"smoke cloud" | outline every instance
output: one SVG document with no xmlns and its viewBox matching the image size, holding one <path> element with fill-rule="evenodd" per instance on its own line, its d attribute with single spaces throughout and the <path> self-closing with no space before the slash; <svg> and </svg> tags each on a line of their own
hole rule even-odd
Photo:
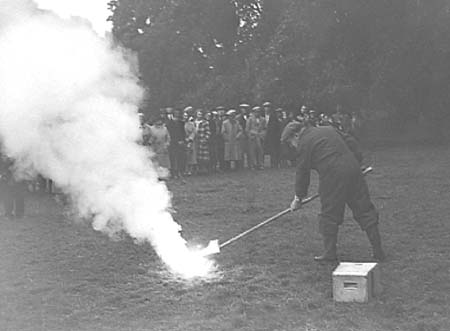
<svg viewBox="0 0 450 331">
<path fill-rule="evenodd" d="M 172 271 L 186 277 L 205 276 L 211 271 L 213 263 L 186 248 L 185 241 L 179 234 L 180 227 L 172 218 L 168 210 L 171 204 L 170 195 L 165 185 L 158 181 L 156 172 L 149 160 L 149 152 L 137 143 L 141 140 L 137 110 L 144 94 L 123 52 L 107 40 L 99 37 L 87 23 L 77 19 L 63 19 L 50 12 L 39 10 L 33 2 L 26 0 L 0 0 L 0 135 L 3 151 L 17 162 L 17 176 L 27 178 L 38 173 L 50 178 L 70 196 L 81 216 L 92 219 L 93 228 L 111 234 L 124 231 L 137 240 L 150 242 L 158 254 Z"/>
</svg>

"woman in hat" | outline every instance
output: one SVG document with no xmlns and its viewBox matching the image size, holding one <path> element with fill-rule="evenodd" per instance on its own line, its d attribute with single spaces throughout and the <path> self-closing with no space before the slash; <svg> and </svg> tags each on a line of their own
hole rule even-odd
<svg viewBox="0 0 450 331">
<path fill-rule="evenodd" d="M 209 149 L 210 129 L 208 121 L 205 119 L 203 110 L 198 110 L 196 114 L 196 119 L 195 123 L 196 129 L 196 135 L 195 142 L 197 146 L 197 159 L 199 166 L 199 171 L 202 172 L 207 173 L 209 169 L 209 164 L 210 158 Z"/>
<path fill-rule="evenodd" d="M 229 169 L 231 168 L 231 162 L 234 162 L 234 167 L 237 168 L 242 156 L 240 145 L 240 139 L 243 133 L 241 125 L 235 120 L 236 110 L 229 110 L 226 114 L 227 118 L 222 125 L 222 134 L 224 141 L 225 145 L 224 152 L 224 159 L 226 163 L 226 168 Z"/>
<path fill-rule="evenodd" d="M 194 121 L 193 115 L 193 111 L 192 107 L 187 107 L 184 112 L 183 116 L 185 122 L 184 127 L 186 135 L 186 175 L 190 176 L 191 175 L 196 172 L 197 168 L 197 147 L 194 142 L 196 137 L 196 127 Z"/>
</svg>

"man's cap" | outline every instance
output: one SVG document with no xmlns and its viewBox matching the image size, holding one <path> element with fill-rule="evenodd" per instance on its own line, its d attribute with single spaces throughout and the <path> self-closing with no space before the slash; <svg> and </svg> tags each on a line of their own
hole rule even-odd
<svg viewBox="0 0 450 331">
<path fill-rule="evenodd" d="M 220 111 L 218 110 L 225 110 L 225 107 L 223 106 L 217 106 L 216 109 L 216 110 Z"/>
<path fill-rule="evenodd" d="M 271 102 L 267 101 L 263 103 L 263 107 L 270 107 L 272 105 Z"/>
<path fill-rule="evenodd" d="M 294 135 L 300 131 L 303 126 L 302 122 L 294 121 L 289 123 L 288 123 L 284 129 L 281 135 L 281 142 L 284 142 L 288 140 L 294 136 Z"/>
<path fill-rule="evenodd" d="M 192 112 L 194 110 L 192 106 L 188 106 L 182 111 L 187 112 Z"/>
<path fill-rule="evenodd" d="M 245 103 L 243 103 L 238 106 L 241 108 L 250 108 L 250 105 Z"/>
<path fill-rule="evenodd" d="M 236 110 L 232 109 L 231 109 L 225 113 L 227 114 L 225 115 L 232 115 L 236 114 Z"/>
<path fill-rule="evenodd" d="M 256 112 L 261 111 L 261 107 L 257 106 L 256 106 L 252 108 L 251 111 L 252 112 Z"/>
<path fill-rule="evenodd" d="M 278 108 L 274 111 L 277 112 L 281 112 L 284 110 L 282 108 Z"/>
</svg>

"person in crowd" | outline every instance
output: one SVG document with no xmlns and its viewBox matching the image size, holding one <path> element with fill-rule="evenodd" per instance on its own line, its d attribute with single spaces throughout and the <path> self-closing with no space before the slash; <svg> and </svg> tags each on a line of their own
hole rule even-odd
<svg viewBox="0 0 450 331">
<path fill-rule="evenodd" d="M 272 104 L 270 101 L 267 101 L 262 104 L 262 109 L 261 116 L 263 120 L 263 138 L 262 143 L 263 145 L 264 155 L 269 154 L 269 158 L 271 156 L 265 148 L 266 139 L 267 135 L 267 129 L 270 117 L 273 111 Z M 264 166 L 264 161 L 263 164 Z"/>
<path fill-rule="evenodd" d="M 297 167 L 295 185 L 295 197 L 291 204 L 291 210 L 301 209 L 301 200 L 306 197 L 310 180 L 310 173 L 313 168 L 319 175 L 319 192 L 321 204 L 321 212 L 319 216 L 319 226 L 323 239 L 324 249 L 323 254 L 313 259 L 319 262 L 337 262 L 337 241 L 338 227 L 342 224 L 346 205 L 352 210 L 354 219 L 366 233 L 373 249 L 373 258 L 378 261 L 383 261 L 385 257 L 381 243 L 381 238 L 378 227 L 378 213 L 371 201 L 367 185 L 361 170 L 361 165 L 356 154 L 352 151 L 337 130 L 331 127 L 315 127 L 301 121 L 290 123 L 283 132 L 281 139 L 287 150 L 297 158 Z"/>
<path fill-rule="evenodd" d="M 313 109 L 311 109 L 307 111 L 307 115 L 305 116 L 305 120 L 307 121 L 309 125 L 314 126 L 318 126 L 319 122 L 319 118 L 317 112 Z"/>
<path fill-rule="evenodd" d="M 10 219 L 17 218 L 19 219 L 24 217 L 25 211 L 25 201 L 26 185 L 24 181 L 18 180 L 15 178 L 12 171 L 13 171 L 14 162 L 9 158 L 2 154 L 0 157 L 0 190 L 3 202 L 3 205 L 5 216 Z"/>
<path fill-rule="evenodd" d="M 263 140 L 264 130 L 263 132 L 264 124 L 264 119 L 261 115 L 262 111 L 258 105 L 252 108 L 249 119 L 247 120 L 246 131 L 248 137 L 249 147 L 249 169 L 263 169 L 264 165 L 263 163 L 264 159 Z"/>
<path fill-rule="evenodd" d="M 241 125 L 238 122 L 235 117 L 236 115 L 236 110 L 232 109 L 226 113 L 227 117 L 224 121 L 222 125 L 222 134 L 224 141 L 224 159 L 226 166 L 226 170 L 230 170 L 232 161 L 234 164 L 234 168 L 238 169 L 242 154 L 240 150 L 240 138 L 243 133 Z"/>
<path fill-rule="evenodd" d="M 306 116 L 308 111 L 307 107 L 305 106 L 307 105 L 302 105 L 300 108 L 300 113 L 304 116 Z"/>
<path fill-rule="evenodd" d="M 173 116 L 169 117 L 167 124 L 167 128 L 169 132 L 170 138 L 169 150 L 170 166 L 170 170 L 172 178 L 178 178 L 182 176 L 185 168 L 185 139 L 186 135 L 184 125 L 182 118 L 181 111 L 177 109 L 173 109 Z"/>
<path fill-rule="evenodd" d="M 271 168 L 278 168 L 280 160 L 280 142 L 282 125 L 279 118 L 279 114 L 283 110 L 279 109 L 278 111 L 272 111 L 269 116 L 269 120 L 267 126 L 266 136 L 264 142 L 264 149 L 266 154 L 269 154 L 270 160 Z"/>
<path fill-rule="evenodd" d="M 197 158 L 199 166 L 199 172 L 204 173 L 208 173 L 209 167 L 210 156 L 209 151 L 209 147 L 210 131 L 209 122 L 205 118 L 203 109 L 199 109 L 196 113 L 196 118 L 195 122 L 196 128 L 196 136 L 194 141 L 196 142 L 198 150 L 197 151 Z"/>
<path fill-rule="evenodd" d="M 322 113 L 319 117 L 319 126 L 331 126 L 332 124 L 332 120 L 327 114 Z"/>
<path fill-rule="evenodd" d="M 352 128 L 351 117 L 349 113 L 343 113 L 343 114 L 341 122 L 342 131 L 348 134 L 351 133 Z"/>
<path fill-rule="evenodd" d="M 350 134 L 352 134 L 360 143 L 363 139 L 363 131 L 364 133 L 363 126 L 363 122 L 360 113 L 356 112 L 352 112 L 351 117 L 351 127 Z"/>
<path fill-rule="evenodd" d="M 248 167 L 249 165 L 249 146 L 248 137 L 246 133 L 246 123 L 249 116 L 250 107 L 247 103 L 243 103 L 239 105 L 239 111 L 236 117 L 236 119 L 242 127 L 243 133 L 240 140 L 241 146 L 241 154 L 242 152 L 241 160 L 241 164 L 244 168 L 246 163 Z"/>
<path fill-rule="evenodd" d="M 294 117 L 294 113 L 293 111 L 289 111 L 283 110 L 282 117 L 282 128 L 286 127 L 287 124 L 293 121 Z"/>
<path fill-rule="evenodd" d="M 220 171 L 225 171 L 226 169 L 226 163 L 224 158 L 225 152 L 225 144 L 222 131 L 223 127 L 223 123 L 225 120 L 225 108 L 222 106 L 218 106 L 217 108 L 216 106 L 217 116 L 216 120 L 217 136 L 217 154 L 219 166 Z"/>
<path fill-rule="evenodd" d="M 283 109 L 280 116 L 281 128 L 281 133 L 288 124 L 289 123 L 293 121 L 293 112 L 291 111 L 287 111 Z M 279 155 L 280 159 L 280 167 L 284 168 L 288 167 L 291 163 L 291 162 L 283 153 L 282 146 L 280 146 L 280 151 Z"/>
<path fill-rule="evenodd" d="M 174 118 L 174 108 L 170 107 L 168 107 L 165 109 L 166 121 L 172 121 Z"/>
<path fill-rule="evenodd" d="M 217 170 L 217 164 L 218 160 L 217 151 L 217 124 L 216 122 L 217 112 L 213 110 L 206 113 L 205 118 L 208 121 L 210 133 L 209 146 L 209 152 L 210 158 L 209 167 L 210 172 L 215 173 Z"/>
<path fill-rule="evenodd" d="M 169 147 L 170 145 L 170 136 L 163 117 L 159 116 L 153 121 L 153 125 L 149 126 L 148 131 L 148 143 L 150 147 L 154 153 L 153 161 L 158 165 L 158 173 L 160 174 L 160 178 L 166 177 L 165 171 L 167 171 L 163 169 L 170 169 Z"/>
<path fill-rule="evenodd" d="M 198 165 L 197 158 L 197 149 L 198 151 L 197 145 L 195 142 L 196 136 L 196 132 L 197 132 L 194 120 L 194 111 L 193 107 L 185 107 L 183 114 L 185 134 L 186 136 L 185 141 L 186 161 L 186 165 L 185 174 L 189 176 L 193 174 L 196 174 Z"/>
</svg>

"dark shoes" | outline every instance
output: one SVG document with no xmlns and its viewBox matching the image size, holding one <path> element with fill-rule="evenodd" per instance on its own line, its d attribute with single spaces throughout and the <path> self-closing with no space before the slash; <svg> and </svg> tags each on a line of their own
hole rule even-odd
<svg viewBox="0 0 450 331">
<path fill-rule="evenodd" d="M 336 234 L 323 236 L 324 249 L 324 253 L 322 255 L 314 257 L 314 261 L 318 262 L 329 263 L 334 263 L 338 261 L 336 250 L 337 240 L 337 232 Z M 386 260 L 386 256 L 382 248 L 381 241 L 381 237 L 379 232 L 378 225 L 375 224 L 370 227 L 366 229 L 366 233 L 372 247 L 373 253 L 373 259 L 377 262 L 382 262 Z"/>
<path fill-rule="evenodd" d="M 315 256 L 314 259 L 315 262 L 324 263 L 336 263 L 338 260 L 336 256 L 332 257 L 334 256 L 319 255 L 321 256 Z"/>
<path fill-rule="evenodd" d="M 381 241 L 381 237 L 379 232 L 378 225 L 374 225 L 366 229 L 366 233 L 369 240 L 371 244 L 373 252 L 373 256 L 374 260 L 378 262 L 382 262 L 386 260 L 386 256 L 382 248 Z"/>
<path fill-rule="evenodd" d="M 323 236 L 324 249 L 324 253 L 322 255 L 314 257 L 314 261 L 318 262 L 331 263 L 337 262 L 336 246 L 337 244 L 337 232 L 336 234 Z"/>
</svg>

